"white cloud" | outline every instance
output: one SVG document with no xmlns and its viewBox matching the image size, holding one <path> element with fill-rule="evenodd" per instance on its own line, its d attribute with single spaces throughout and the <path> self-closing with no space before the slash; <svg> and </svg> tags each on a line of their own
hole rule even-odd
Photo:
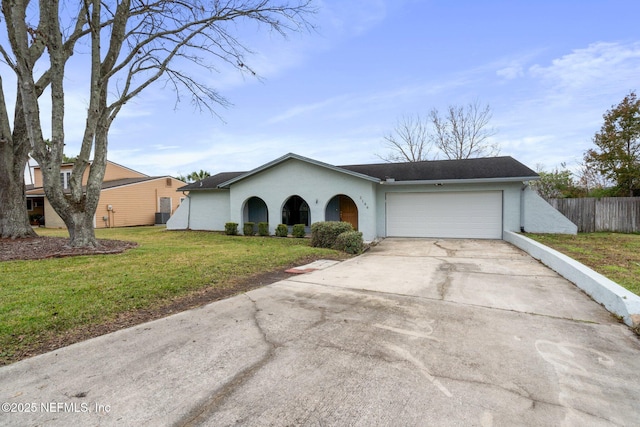
<svg viewBox="0 0 640 427">
<path fill-rule="evenodd" d="M 359 0 L 341 1 L 319 1 L 320 33 L 339 37 L 348 36 L 357 36 L 361 35 L 384 20 L 387 14 L 387 7 L 384 0 Z"/>
<path fill-rule="evenodd" d="M 522 66 L 518 64 L 514 64 L 498 70 L 497 69 L 496 74 L 500 77 L 502 77 L 508 80 L 516 79 L 516 78 L 524 76 L 524 70 Z"/>
<path fill-rule="evenodd" d="M 291 108 L 282 113 L 271 118 L 266 122 L 269 124 L 274 124 L 295 118 L 296 116 L 304 115 L 328 108 L 333 106 L 342 100 L 346 100 L 346 96 L 340 96 L 321 101 L 303 105 L 298 105 Z"/>
<path fill-rule="evenodd" d="M 602 87 L 607 88 L 634 85 L 640 74 L 640 42 L 636 42 L 627 44 L 598 42 L 594 43 L 583 49 L 577 49 L 570 53 L 554 60 L 548 66 L 536 65 L 530 67 L 529 72 L 533 77 L 545 80 L 555 89 L 570 90 L 579 90 L 584 88 L 595 89 Z"/>
</svg>

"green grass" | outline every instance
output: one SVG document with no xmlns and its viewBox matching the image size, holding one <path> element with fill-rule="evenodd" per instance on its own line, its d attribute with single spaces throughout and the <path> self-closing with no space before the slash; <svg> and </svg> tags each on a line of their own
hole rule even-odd
<svg viewBox="0 0 640 427">
<path fill-rule="evenodd" d="M 70 257 L 30 261 L 16 261 L 0 262 L 0 365 L 13 359 L 14 355 L 52 338 L 89 325 L 99 325 L 114 319 L 120 314 L 141 309 L 151 309 L 166 305 L 174 299 L 209 287 L 228 288 L 236 282 L 257 273 L 275 269 L 311 257 L 340 257 L 337 251 L 309 247 L 309 239 L 230 236 L 209 232 L 185 231 L 168 231 L 161 227 L 129 228 L 96 230 L 97 238 L 135 241 L 140 245 L 121 254 Z M 39 234 L 49 236 L 68 236 L 64 230 L 37 229 Z"/>
<path fill-rule="evenodd" d="M 604 233 L 582 233 L 575 236 L 569 235 L 527 234 L 527 236 L 539 242 L 575 259 L 636 294 L 640 295 L 640 234 Z"/>
</svg>

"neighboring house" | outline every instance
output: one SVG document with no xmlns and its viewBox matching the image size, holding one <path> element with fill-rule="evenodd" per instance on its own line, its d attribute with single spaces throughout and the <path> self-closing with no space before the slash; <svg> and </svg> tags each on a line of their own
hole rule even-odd
<svg viewBox="0 0 640 427">
<path fill-rule="evenodd" d="M 94 219 L 94 227 L 100 228 L 149 225 L 165 223 L 178 207 L 183 197 L 179 197 L 176 193 L 177 188 L 184 186 L 184 182 L 168 176 L 158 176 L 152 177 L 112 162 L 108 161 L 106 167 L 100 198 Z M 31 218 L 32 214 L 43 214 L 46 227 L 55 228 L 62 228 L 66 226 L 54 210 L 44 194 L 41 168 L 37 165 L 34 169 L 34 184 L 26 188 L 27 206 Z M 70 174 L 74 164 L 70 163 L 62 165 L 60 176 L 62 187 L 68 190 Z M 89 171 L 88 168 L 83 177 L 83 185 L 87 182 Z"/>
<path fill-rule="evenodd" d="M 177 189 L 190 194 L 167 223 L 167 229 L 223 230 L 226 222 L 242 223 L 268 221 L 271 234 L 279 223 L 290 225 L 301 223 L 307 226 L 314 222 L 343 220 L 352 223 L 368 242 L 381 237 L 414 237 L 502 239 L 503 230 L 576 234 L 576 227 L 529 188 L 528 181 L 540 179 L 537 173 L 510 157 L 335 166 L 290 153 L 248 172 L 224 172 Z"/>
</svg>

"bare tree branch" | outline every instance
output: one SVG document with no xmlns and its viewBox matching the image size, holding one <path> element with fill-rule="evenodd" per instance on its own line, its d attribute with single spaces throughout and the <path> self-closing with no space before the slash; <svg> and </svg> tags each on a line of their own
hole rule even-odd
<svg viewBox="0 0 640 427">
<path fill-rule="evenodd" d="M 491 157 L 499 155 L 500 149 L 496 143 L 491 143 L 490 138 L 498 132 L 488 125 L 492 116 L 489 104 L 483 107 L 476 101 L 465 106 L 449 106 L 445 115 L 441 116 L 437 109 L 432 109 L 429 115 L 434 128 L 433 141 L 437 148 L 449 159 L 463 159 L 479 157 Z"/>
<path fill-rule="evenodd" d="M 188 93 L 196 106 L 215 112 L 216 106 L 229 104 L 220 94 L 195 72 L 198 68 L 212 72 L 217 71 L 216 64 L 223 62 L 241 72 L 256 74 L 245 58 L 253 53 L 237 34 L 240 23 L 253 23 L 285 37 L 289 32 L 313 28 L 306 17 L 315 12 L 309 0 L 121 0 L 117 1 L 97 0 L 39 0 L 37 6 L 28 0 L 1 0 L 10 46 L 0 46 L 0 55 L 15 73 L 18 80 L 20 106 L 15 106 L 25 124 L 34 157 L 42 167 L 45 194 L 69 230 L 72 245 L 96 245 L 92 223 L 105 170 L 109 128 L 123 106 L 161 78 L 175 89 L 178 101 L 181 93 Z M 80 40 L 86 41 L 90 52 L 86 68 L 90 78 L 86 124 L 79 154 L 75 160 L 70 182 L 70 193 L 63 192 L 59 178 L 65 142 L 64 127 L 64 100 L 65 65 L 76 50 Z M 38 98 L 46 87 L 51 88 L 51 120 L 42 120 Z M 52 122 L 50 142 L 43 137 L 42 123 Z M 78 8 L 71 18 L 61 19 L 60 10 L 72 7 Z M 89 167 L 89 177 L 83 189 L 82 177 Z M 36 29 L 28 21 L 35 16 L 39 20 Z M 43 71 L 38 78 L 34 75 L 36 68 Z M 91 152 L 94 157 L 90 167 Z"/>
<path fill-rule="evenodd" d="M 477 101 L 466 106 L 450 106 L 443 117 L 436 108 L 431 110 L 427 120 L 423 119 L 418 115 L 405 117 L 398 121 L 393 133 L 384 136 L 385 145 L 389 150 L 386 155 L 376 155 L 387 162 L 413 162 L 434 159 L 441 153 L 448 159 L 465 159 L 475 157 L 486 157 L 497 156 L 500 150 L 497 144 L 490 141 L 491 136 L 495 135 L 496 130 L 489 126 L 491 112 L 488 105 L 481 107 Z M 432 154 L 433 147 L 438 151 Z"/>
<path fill-rule="evenodd" d="M 385 145 L 389 150 L 387 154 L 383 155 L 376 155 L 381 159 L 388 162 L 415 162 L 429 160 L 429 154 L 433 146 L 428 133 L 428 124 L 418 115 L 414 116 L 403 116 L 397 123 L 393 133 L 390 133 L 384 136 Z"/>
</svg>

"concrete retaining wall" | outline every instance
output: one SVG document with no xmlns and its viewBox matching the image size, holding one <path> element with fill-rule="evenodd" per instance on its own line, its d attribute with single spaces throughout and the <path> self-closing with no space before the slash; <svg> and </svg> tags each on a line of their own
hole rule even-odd
<svg viewBox="0 0 640 427">
<path fill-rule="evenodd" d="M 528 253 L 570 281 L 575 284 L 608 310 L 623 319 L 624 323 L 634 328 L 640 328 L 640 297 L 607 278 L 569 257 L 517 233 L 505 231 L 503 236 L 504 240 L 509 242 Z"/>
</svg>

